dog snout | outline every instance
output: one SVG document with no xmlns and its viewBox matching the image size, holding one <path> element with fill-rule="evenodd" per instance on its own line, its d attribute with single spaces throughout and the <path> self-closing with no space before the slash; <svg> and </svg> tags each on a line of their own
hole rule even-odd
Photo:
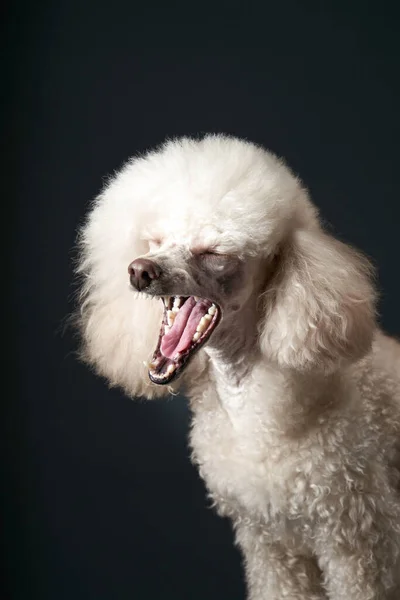
<svg viewBox="0 0 400 600">
<path fill-rule="evenodd" d="M 136 290 L 141 291 L 147 288 L 152 282 L 160 277 L 161 273 L 161 268 L 156 263 L 149 259 L 142 258 L 138 258 L 131 263 L 128 268 L 128 272 L 130 277 L 130 283 Z"/>
</svg>

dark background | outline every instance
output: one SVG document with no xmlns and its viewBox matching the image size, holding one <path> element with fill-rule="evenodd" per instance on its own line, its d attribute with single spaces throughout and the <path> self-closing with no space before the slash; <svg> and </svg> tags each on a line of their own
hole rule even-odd
<svg viewBox="0 0 400 600">
<path fill-rule="evenodd" d="M 70 331 L 62 336 L 63 322 L 72 308 L 72 250 L 77 226 L 104 179 L 129 156 L 162 141 L 167 136 L 219 131 L 247 137 L 281 154 L 302 177 L 334 233 L 369 253 L 379 268 L 381 323 L 391 333 L 400 334 L 399 241 L 399 48 L 395 3 L 338 2 L 262 2 L 263 10 L 230 3 L 219 8 L 197 3 L 180 10 L 175 6 L 113 2 L 52 0 L 11 5 L 3 17 L 2 41 L 5 57 L 2 79 L 7 92 L 4 110 L 3 236 L 8 250 L 2 281 L 11 292 L 11 310 L 5 313 L 4 331 L 11 327 L 10 353 L 14 369 L 4 377 L 7 399 L 4 483 L 6 597 L 18 599 L 72 600 L 244 599 L 240 554 L 233 547 L 230 525 L 208 509 L 205 491 L 189 461 L 186 444 L 189 416 L 184 398 L 152 403 L 133 402 L 115 390 L 111 391 L 74 358 L 76 343 Z"/>
</svg>

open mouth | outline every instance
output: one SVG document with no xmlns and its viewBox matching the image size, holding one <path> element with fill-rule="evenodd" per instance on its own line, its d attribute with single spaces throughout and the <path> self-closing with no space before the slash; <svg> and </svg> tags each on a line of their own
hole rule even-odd
<svg viewBox="0 0 400 600">
<path fill-rule="evenodd" d="M 194 296 L 184 297 L 178 296 L 162 297 L 164 311 L 157 348 L 149 365 L 149 377 L 153 383 L 161 385 L 170 383 L 176 376 L 180 374 L 192 357 L 209 338 L 220 320 L 221 310 L 216 304 L 206 299 L 198 298 Z"/>
</svg>

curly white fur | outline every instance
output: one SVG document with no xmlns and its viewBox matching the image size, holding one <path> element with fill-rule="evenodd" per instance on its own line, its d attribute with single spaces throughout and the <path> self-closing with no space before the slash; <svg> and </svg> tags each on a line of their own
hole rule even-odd
<svg viewBox="0 0 400 600">
<path fill-rule="evenodd" d="M 370 265 L 361 254 L 322 231 L 316 210 L 300 182 L 278 158 L 253 144 L 224 136 L 207 136 L 201 140 L 183 139 L 168 142 L 158 150 L 128 162 L 95 201 L 80 237 L 81 255 L 79 270 L 83 278 L 79 319 L 84 341 L 84 356 L 113 385 L 121 386 L 132 396 L 156 397 L 184 387 L 194 415 L 190 438 L 193 455 L 219 513 L 231 517 L 244 559 L 250 600 L 394 600 L 400 598 L 400 346 L 377 329 L 374 306 L 375 296 Z M 223 310 L 223 321 L 177 382 L 168 388 L 150 383 L 144 361 L 149 360 L 156 346 L 162 313 L 160 293 L 215 297 Z M 139 294 L 128 287 L 127 264 L 141 255 L 161 263 L 166 274 L 164 288 Z M 197 257 L 205 250 L 216 252 L 217 263 L 206 264 Z"/>
</svg>

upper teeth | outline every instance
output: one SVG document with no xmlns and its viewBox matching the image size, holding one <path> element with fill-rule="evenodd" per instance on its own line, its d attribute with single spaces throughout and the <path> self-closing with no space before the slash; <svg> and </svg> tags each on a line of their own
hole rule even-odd
<svg viewBox="0 0 400 600">
<path fill-rule="evenodd" d="M 171 297 L 169 296 L 163 296 L 164 304 L 167 310 L 170 308 L 171 304 Z"/>
<path fill-rule="evenodd" d="M 168 326 L 172 326 L 173 323 L 176 315 L 176 313 L 172 311 L 174 310 L 168 310 L 167 313 Z"/>
<path fill-rule="evenodd" d="M 178 296 L 177 295 L 174 299 L 174 300 L 173 304 L 174 308 L 178 308 L 179 309 L 181 305 L 181 298 Z"/>
</svg>

